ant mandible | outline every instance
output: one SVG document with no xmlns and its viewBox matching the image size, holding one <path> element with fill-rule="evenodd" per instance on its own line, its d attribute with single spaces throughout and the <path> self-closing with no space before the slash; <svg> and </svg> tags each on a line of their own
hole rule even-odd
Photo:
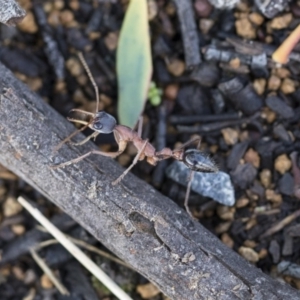
<svg viewBox="0 0 300 300">
<path fill-rule="evenodd" d="M 99 103 L 99 95 L 98 88 L 87 64 L 83 57 L 82 53 L 78 53 L 79 58 L 83 65 L 86 72 L 94 87 L 96 96 L 96 112 L 92 113 L 78 109 L 72 109 L 71 112 L 78 112 L 91 118 L 88 122 L 80 119 L 68 118 L 69 121 L 85 125 L 81 129 L 77 130 L 60 143 L 55 150 L 58 150 L 65 142 L 69 142 L 74 146 L 82 145 L 92 138 L 96 138 L 100 133 L 105 134 L 113 133 L 118 146 L 118 152 L 105 152 L 97 150 L 92 150 L 72 160 L 50 167 L 53 169 L 64 167 L 78 162 L 92 154 L 96 154 L 108 157 L 115 158 L 124 152 L 128 143 L 132 142 L 138 152 L 132 163 L 116 180 L 112 182 L 112 186 L 118 184 L 133 167 L 137 162 L 146 158 L 147 162 L 152 165 L 156 165 L 160 161 L 171 158 L 181 161 L 192 171 L 190 176 L 184 204 L 188 213 L 191 215 L 188 206 L 188 199 L 190 191 L 191 182 L 193 175 L 193 171 L 210 173 L 214 172 L 218 172 L 218 168 L 214 161 L 204 154 L 198 149 L 200 144 L 200 138 L 194 139 L 187 142 L 179 148 L 173 150 L 169 148 L 164 148 L 157 152 L 153 145 L 149 143 L 148 139 L 144 140 L 141 138 L 142 124 L 141 120 L 139 120 L 138 132 L 126 126 L 118 125 L 114 117 L 103 111 L 98 111 Z M 80 142 L 74 143 L 69 140 L 74 136 L 88 127 L 95 131 Z M 198 145 L 197 149 L 191 149 L 185 150 L 185 147 L 198 141 Z"/>
</svg>

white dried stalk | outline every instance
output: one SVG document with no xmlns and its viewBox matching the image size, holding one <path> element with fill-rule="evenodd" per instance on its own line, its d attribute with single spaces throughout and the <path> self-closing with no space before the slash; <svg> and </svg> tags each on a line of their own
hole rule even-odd
<svg viewBox="0 0 300 300">
<path fill-rule="evenodd" d="M 11 25 L 13 26 L 22 21 L 26 14 L 26 11 L 22 8 L 19 5 L 15 0 L 0 0 L 0 22 L 5 24 L 7 25 Z"/>
</svg>

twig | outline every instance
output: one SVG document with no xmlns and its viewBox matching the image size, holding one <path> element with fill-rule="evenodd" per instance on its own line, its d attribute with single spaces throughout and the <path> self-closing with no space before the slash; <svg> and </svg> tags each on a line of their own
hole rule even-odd
<svg viewBox="0 0 300 300">
<path fill-rule="evenodd" d="M 273 234 L 281 230 L 286 226 L 289 224 L 298 217 L 300 216 L 300 210 L 298 210 L 296 211 L 282 220 L 280 222 L 273 226 L 269 229 L 263 234 L 259 237 L 261 238 L 264 238 Z"/>
<path fill-rule="evenodd" d="M 18 3 L 14 0 L 0 0 L 0 22 L 5 24 L 8 25 L 15 26 L 16 24 L 21 22 L 24 18 L 26 14 L 26 11 L 20 7 Z"/>
<path fill-rule="evenodd" d="M 174 0 L 177 8 L 177 12 L 180 24 L 181 32 L 183 42 L 185 57 L 185 62 L 188 69 L 192 69 L 193 68 L 201 63 L 199 41 L 195 19 L 191 0 Z"/>
<path fill-rule="evenodd" d="M 283 64 L 287 63 L 289 59 L 289 56 L 296 44 L 299 42 L 300 38 L 300 25 L 298 25 L 292 32 L 284 41 L 273 54 L 272 57 L 274 61 L 278 63 Z"/>
<path fill-rule="evenodd" d="M 123 261 L 110 254 L 95 247 L 81 240 L 66 235 L 66 237 L 70 240 L 75 244 L 85 249 L 95 253 L 99 255 L 117 263 L 121 265 L 131 269 L 131 270 L 136 271 L 131 266 L 127 264 Z M 58 242 L 58 241 L 54 239 L 52 239 L 40 243 L 37 245 L 37 249 L 41 249 L 45 247 L 47 247 L 51 245 L 59 243 Z"/>
<path fill-rule="evenodd" d="M 62 283 L 58 280 L 52 271 L 45 262 L 32 247 L 30 250 L 30 252 L 32 256 L 35 261 L 40 267 L 52 282 L 62 295 L 70 295 L 69 291 L 64 287 Z"/>
<path fill-rule="evenodd" d="M 39 210 L 35 208 L 27 201 L 22 197 L 18 197 L 19 203 L 37 220 L 47 229 L 49 233 L 55 237 L 78 261 L 82 264 L 98 279 L 117 297 L 122 300 L 132 300 L 132 298 L 127 295 L 117 284 L 113 281 L 91 260 L 75 245 L 57 228 L 42 215 Z"/>
</svg>

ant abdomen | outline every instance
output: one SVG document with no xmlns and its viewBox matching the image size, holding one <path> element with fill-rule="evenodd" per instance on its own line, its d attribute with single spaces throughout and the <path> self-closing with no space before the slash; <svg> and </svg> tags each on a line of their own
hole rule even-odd
<svg viewBox="0 0 300 300">
<path fill-rule="evenodd" d="M 184 152 L 183 159 L 183 161 L 187 167 L 194 171 L 198 172 L 211 173 L 218 172 L 219 170 L 218 166 L 217 165 L 210 157 L 199 150 L 197 149 L 189 149 Z"/>
</svg>

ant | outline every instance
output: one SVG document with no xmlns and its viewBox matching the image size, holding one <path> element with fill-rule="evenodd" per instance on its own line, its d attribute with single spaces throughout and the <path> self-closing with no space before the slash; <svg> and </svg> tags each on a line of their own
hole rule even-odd
<svg viewBox="0 0 300 300">
<path fill-rule="evenodd" d="M 98 111 L 99 103 L 99 95 L 98 88 L 82 53 L 78 53 L 79 58 L 86 72 L 94 87 L 96 98 L 96 112 L 92 113 L 78 109 L 72 109 L 71 112 L 77 112 L 91 118 L 88 122 L 80 119 L 68 118 L 69 121 L 85 125 L 81 129 L 77 130 L 60 143 L 55 149 L 57 151 L 65 142 L 69 142 L 74 146 L 82 145 L 93 138 L 95 139 L 100 133 L 105 134 L 113 133 L 118 146 L 118 152 L 105 152 L 98 150 L 92 150 L 72 160 L 50 167 L 53 169 L 64 167 L 78 162 L 92 154 L 96 154 L 108 157 L 115 158 L 124 152 L 128 143 L 132 142 L 135 147 L 138 151 L 132 163 L 116 180 L 112 182 L 112 186 L 118 184 L 133 167 L 137 162 L 146 158 L 148 163 L 155 166 L 160 161 L 171 158 L 181 161 L 191 170 L 189 181 L 184 204 L 188 213 L 191 215 L 188 206 L 188 199 L 194 171 L 199 172 L 218 172 L 218 168 L 215 162 L 198 150 L 201 139 L 199 138 L 188 141 L 179 148 L 173 150 L 169 148 L 164 148 L 157 152 L 153 145 L 149 143 L 148 139 L 144 140 L 141 138 L 142 126 L 141 117 L 138 123 L 138 132 L 126 126 L 118 125 L 115 118 L 104 111 Z M 78 143 L 74 143 L 69 140 L 74 136 L 88 127 L 95 131 L 90 135 Z M 185 150 L 186 146 L 198 141 L 198 145 L 197 149 L 191 149 Z"/>
</svg>

